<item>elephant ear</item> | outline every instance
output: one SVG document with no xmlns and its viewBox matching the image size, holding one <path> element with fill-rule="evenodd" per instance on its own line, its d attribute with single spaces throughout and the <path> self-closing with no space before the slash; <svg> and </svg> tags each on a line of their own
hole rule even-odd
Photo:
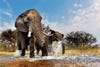
<svg viewBox="0 0 100 67">
<path fill-rule="evenodd" d="M 19 17 L 18 17 L 15 22 L 15 26 L 17 29 L 17 21 Z"/>
<path fill-rule="evenodd" d="M 24 22 L 23 19 L 23 14 L 22 14 L 19 16 L 18 17 L 15 22 L 15 26 L 17 30 L 23 32 L 27 32 L 28 31 L 27 27 Z"/>
<path fill-rule="evenodd" d="M 17 27 L 18 20 L 21 19 L 22 21 L 21 17 L 22 19 L 24 17 L 24 13 L 23 13 L 21 14 L 17 17 L 17 18 L 15 22 L 15 27 Z"/>
</svg>

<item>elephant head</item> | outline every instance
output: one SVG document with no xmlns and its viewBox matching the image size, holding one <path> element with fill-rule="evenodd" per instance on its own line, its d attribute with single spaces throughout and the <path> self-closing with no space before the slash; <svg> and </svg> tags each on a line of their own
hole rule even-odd
<svg viewBox="0 0 100 67">
<path fill-rule="evenodd" d="M 25 15 L 26 15 L 24 19 L 24 23 L 25 21 L 27 23 L 28 31 L 28 37 L 31 37 L 31 33 L 33 33 L 33 34 L 36 38 L 37 39 L 39 44 L 41 45 L 39 46 L 44 46 L 45 41 L 42 27 L 41 20 L 42 18 L 39 14 L 35 9 L 31 9 L 27 11 L 26 10 Z"/>
<path fill-rule="evenodd" d="M 57 31 L 56 30 L 54 36 L 55 36 L 57 41 L 62 41 L 64 36 L 63 34 Z"/>
</svg>

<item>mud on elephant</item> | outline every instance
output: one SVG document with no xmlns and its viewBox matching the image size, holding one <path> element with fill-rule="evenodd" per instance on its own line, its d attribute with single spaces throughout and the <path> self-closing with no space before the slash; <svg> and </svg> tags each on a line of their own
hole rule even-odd
<svg viewBox="0 0 100 67">
<path fill-rule="evenodd" d="M 48 54 L 47 49 L 47 45 L 45 43 L 45 37 L 44 39 L 45 35 L 44 37 L 41 21 L 42 17 L 40 16 L 38 12 L 34 9 L 29 9 L 31 10 L 28 10 L 21 14 L 17 19 L 15 23 L 15 26 L 18 32 L 17 33 L 17 37 L 20 37 L 18 38 L 17 39 L 17 44 L 21 46 L 18 47 L 22 47 L 21 50 L 22 48 L 22 52 L 23 54 L 21 54 L 22 56 L 26 54 L 24 54 L 26 49 L 28 47 L 24 47 L 28 45 L 28 43 L 25 43 L 26 41 L 29 42 L 30 48 L 30 57 L 34 57 L 34 46 L 35 42 L 34 37 L 34 35 L 37 40 L 40 47 L 41 45 L 42 55 L 43 56 L 47 56 Z M 21 34 L 23 36 L 21 40 L 21 36 L 18 36 Z M 30 35 L 33 34 L 32 36 Z M 25 37 L 24 35 L 25 33 Z"/>
</svg>

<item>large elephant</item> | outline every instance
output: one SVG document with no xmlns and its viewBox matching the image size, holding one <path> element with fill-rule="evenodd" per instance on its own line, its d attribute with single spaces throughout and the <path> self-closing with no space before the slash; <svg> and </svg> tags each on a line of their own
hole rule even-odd
<svg viewBox="0 0 100 67">
<path fill-rule="evenodd" d="M 34 57 L 34 47 L 35 41 L 34 36 L 36 38 L 37 42 L 41 48 L 42 52 L 42 56 L 47 56 L 48 54 L 47 50 L 47 46 L 45 42 L 45 36 L 44 36 L 41 22 L 42 17 L 40 16 L 38 12 L 34 9 L 29 9 L 31 10 L 28 10 L 20 15 L 17 19 L 15 23 L 15 26 L 18 32 L 17 33 L 17 38 L 18 36 L 17 40 L 17 44 L 21 46 L 19 47 L 23 47 L 21 48 L 22 50 L 22 56 L 25 55 L 25 49 L 28 48 L 24 46 L 27 46 L 29 43 L 30 47 L 30 57 Z M 22 34 L 21 35 L 21 36 L 18 35 Z M 25 33 L 25 37 L 24 35 Z M 25 43 L 26 42 L 28 43 Z"/>
</svg>

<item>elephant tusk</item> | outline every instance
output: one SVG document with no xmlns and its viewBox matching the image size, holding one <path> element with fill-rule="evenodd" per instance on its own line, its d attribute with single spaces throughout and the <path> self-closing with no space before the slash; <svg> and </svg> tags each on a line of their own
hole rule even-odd
<svg viewBox="0 0 100 67">
<path fill-rule="evenodd" d="M 31 37 L 31 32 L 29 30 L 28 35 L 28 37 Z"/>
</svg>

